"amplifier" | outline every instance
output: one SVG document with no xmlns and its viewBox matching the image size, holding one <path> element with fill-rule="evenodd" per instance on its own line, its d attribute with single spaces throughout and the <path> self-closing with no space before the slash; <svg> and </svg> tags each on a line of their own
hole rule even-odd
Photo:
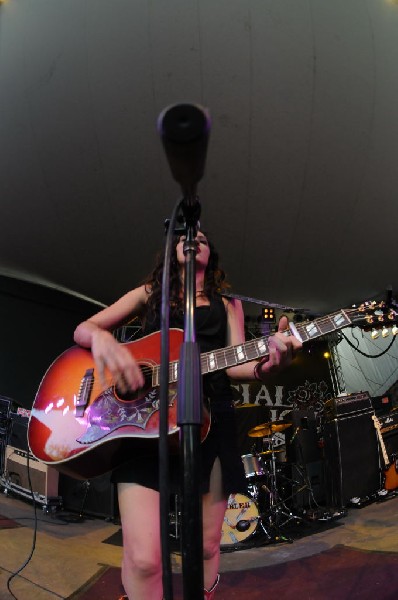
<svg viewBox="0 0 398 600">
<path fill-rule="evenodd" d="M 379 416 L 378 419 L 380 423 L 381 429 L 381 433 L 384 435 L 391 431 L 398 429 L 398 411 L 396 412 L 392 412 L 385 415 Z"/>
<path fill-rule="evenodd" d="M 3 442 L 8 443 L 8 439 L 11 425 L 10 421 L 11 401 L 12 400 L 4 396 L 0 396 L 0 436 Z"/>
<path fill-rule="evenodd" d="M 346 416 L 354 414 L 359 414 L 373 409 L 372 402 L 368 392 L 357 393 L 348 395 L 327 400 L 324 405 L 324 414 L 326 418 L 331 420 L 335 418 L 339 418 L 341 416 Z"/>
<path fill-rule="evenodd" d="M 394 411 L 390 413 L 378 417 L 379 422 L 381 427 L 380 431 L 386 448 L 387 454 L 390 460 L 391 460 L 393 456 L 398 456 L 398 411 Z"/>
<path fill-rule="evenodd" d="M 0 415 L 4 418 L 9 418 L 11 409 L 12 401 L 11 399 L 5 396 L 0 395 Z"/>
<path fill-rule="evenodd" d="M 29 419 L 27 415 L 19 413 L 10 412 L 11 424 L 11 429 L 9 442 L 11 447 L 17 448 L 26 452 L 28 451 L 28 445 L 27 434 Z"/>
<path fill-rule="evenodd" d="M 46 498 L 58 496 L 58 471 L 38 461 L 29 453 L 29 466 L 33 492 Z M 7 446 L 5 456 L 5 472 L 7 481 L 17 489 L 21 489 L 30 492 L 27 464 L 28 453 L 12 446 Z"/>
</svg>

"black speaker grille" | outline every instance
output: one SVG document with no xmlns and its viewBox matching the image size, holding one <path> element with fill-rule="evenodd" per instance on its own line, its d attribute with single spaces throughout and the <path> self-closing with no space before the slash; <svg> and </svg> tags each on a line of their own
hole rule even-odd
<svg viewBox="0 0 398 600">
<path fill-rule="evenodd" d="M 337 418 L 325 424 L 324 429 L 325 458 L 326 466 L 326 484 L 329 503 L 335 506 L 347 506 L 352 498 L 364 498 L 373 494 L 381 488 L 380 458 L 377 434 L 372 417 L 374 410 L 365 413 L 344 417 Z"/>
</svg>

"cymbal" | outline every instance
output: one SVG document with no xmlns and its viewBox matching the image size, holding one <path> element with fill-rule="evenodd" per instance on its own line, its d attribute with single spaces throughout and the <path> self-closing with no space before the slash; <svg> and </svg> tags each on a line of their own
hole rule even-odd
<svg viewBox="0 0 398 600">
<path fill-rule="evenodd" d="M 245 403 L 235 406 L 235 408 L 250 408 L 259 406 L 258 404 L 250 403 Z"/>
<path fill-rule="evenodd" d="M 250 437 L 263 437 L 271 435 L 277 432 L 281 432 L 288 428 L 292 426 L 292 423 L 264 423 L 253 428 L 249 430 L 248 435 Z"/>
<path fill-rule="evenodd" d="M 261 455 L 269 455 L 275 453 L 280 453 L 285 451 L 280 449 L 278 451 L 278 449 L 276 450 L 271 450 L 265 451 L 258 453 Z"/>
</svg>

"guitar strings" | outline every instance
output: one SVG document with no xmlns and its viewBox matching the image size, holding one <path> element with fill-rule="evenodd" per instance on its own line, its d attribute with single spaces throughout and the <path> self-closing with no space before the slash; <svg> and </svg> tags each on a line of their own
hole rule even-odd
<svg viewBox="0 0 398 600">
<path fill-rule="evenodd" d="M 264 355 L 264 353 L 258 353 L 258 339 L 269 339 L 272 335 L 269 336 L 261 336 L 237 345 L 230 346 L 201 354 L 201 362 L 206 363 L 211 354 L 217 353 L 222 354 L 227 358 L 230 356 L 236 357 L 236 348 L 243 345 L 250 351 L 255 353 L 254 357 L 250 358 L 245 361 L 254 360 L 259 357 Z M 344 311 L 339 311 L 315 320 L 316 325 L 320 330 L 324 324 L 330 324 L 333 317 L 342 313 L 351 314 L 358 309 L 344 309 Z M 156 375 L 160 372 L 160 365 L 150 366 L 144 363 L 141 367 L 141 370 L 145 378 Z M 304 329 L 306 326 L 314 321 L 306 321 L 295 325 L 299 331 Z M 179 360 L 169 362 L 169 367 L 170 375 L 173 371 L 173 365 L 178 364 Z M 291 333 L 290 329 L 286 329 L 281 333 Z"/>
</svg>

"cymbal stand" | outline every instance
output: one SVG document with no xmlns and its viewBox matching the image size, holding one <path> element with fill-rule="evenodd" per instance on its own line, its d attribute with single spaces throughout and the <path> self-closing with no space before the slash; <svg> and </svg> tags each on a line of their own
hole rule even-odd
<svg viewBox="0 0 398 600">
<path fill-rule="evenodd" d="M 274 436 L 270 435 L 270 441 L 271 457 L 270 462 L 271 466 L 269 490 L 270 494 L 270 505 L 269 507 L 270 521 L 273 527 L 279 532 L 281 528 L 291 521 L 302 521 L 302 518 L 292 512 L 286 504 L 284 500 L 280 497 L 277 485 L 277 478 L 276 455 L 275 449 Z M 282 535 L 281 537 L 292 543 L 292 540 Z M 281 521 L 284 516 L 286 518 L 281 522 Z"/>
<path fill-rule="evenodd" d="M 260 499 L 261 491 L 265 492 L 270 493 L 269 487 L 262 482 L 258 480 L 263 476 L 255 476 L 251 481 L 249 480 L 247 487 L 249 495 L 260 508 L 261 504 L 261 500 Z M 260 527 L 268 540 L 272 540 L 273 537 L 266 526 L 265 527 L 263 516 L 264 512 L 260 510 L 259 516 L 256 518 Z"/>
</svg>

